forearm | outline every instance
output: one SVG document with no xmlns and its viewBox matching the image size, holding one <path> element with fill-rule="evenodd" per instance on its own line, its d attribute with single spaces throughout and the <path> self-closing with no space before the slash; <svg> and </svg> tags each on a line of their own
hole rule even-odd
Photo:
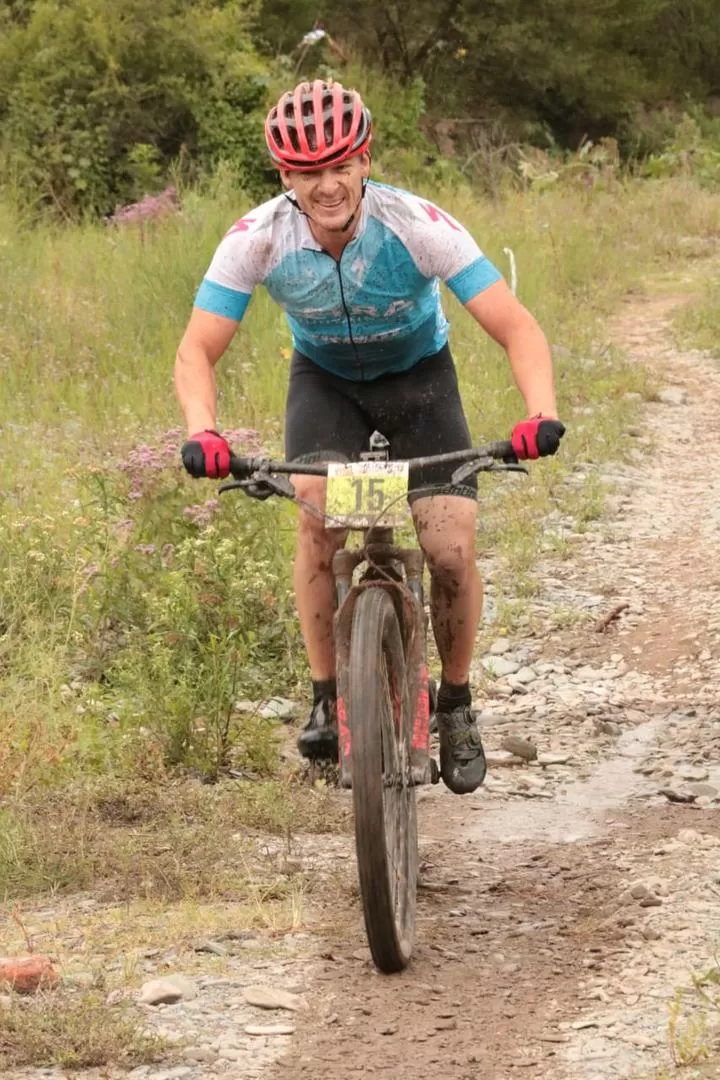
<svg viewBox="0 0 720 1080">
<path fill-rule="evenodd" d="M 216 426 L 217 395 L 214 366 L 205 352 L 196 346 L 183 343 L 177 354 L 175 368 L 175 385 L 177 397 L 186 419 L 188 434 L 193 434 L 206 429 L 214 430 Z"/>
<path fill-rule="evenodd" d="M 523 319 L 508 336 L 505 345 L 515 382 L 525 401 L 528 417 L 541 415 L 551 418 L 557 418 L 557 410 L 552 359 L 549 344 L 541 328 L 532 316 L 528 315 L 527 319 Z"/>
</svg>

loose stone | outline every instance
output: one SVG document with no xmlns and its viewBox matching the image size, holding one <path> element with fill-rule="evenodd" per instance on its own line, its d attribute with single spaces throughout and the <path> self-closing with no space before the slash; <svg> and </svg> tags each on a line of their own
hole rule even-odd
<svg viewBox="0 0 720 1080">
<path fill-rule="evenodd" d="M 302 1000 L 298 995 L 279 989 L 263 986 L 251 986 L 244 991 L 244 998 L 247 1003 L 256 1007 L 269 1010 L 282 1009 L 295 1011 L 301 1008 Z"/>
<path fill-rule="evenodd" d="M 503 738 L 501 743 L 502 749 L 526 761 L 534 761 L 537 757 L 537 748 L 533 743 L 526 739 L 516 736 L 509 735 Z"/>
<path fill-rule="evenodd" d="M 181 975 L 173 975 L 148 981 L 142 987 L 137 1000 L 141 1004 L 153 1005 L 170 1004 L 183 1000 L 190 1000 L 196 997 L 197 991 L 195 983 L 191 980 Z"/>
</svg>

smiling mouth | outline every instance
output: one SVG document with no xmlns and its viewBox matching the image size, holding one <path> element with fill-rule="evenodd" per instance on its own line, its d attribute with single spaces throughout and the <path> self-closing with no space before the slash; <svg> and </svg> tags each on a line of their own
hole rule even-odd
<svg viewBox="0 0 720 1080">
<path fill-rule="evenodd" d="M 336 202 L 332 203 L 325 204 L 321 203 L 316 204 L 319 209 L 326 210 L 331 210 L 338 209 L 344 205 L 345 200 L 341 199 Z"/>
</svg>

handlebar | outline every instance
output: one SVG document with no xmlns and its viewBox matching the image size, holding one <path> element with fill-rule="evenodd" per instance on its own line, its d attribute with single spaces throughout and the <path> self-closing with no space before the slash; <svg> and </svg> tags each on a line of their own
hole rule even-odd
<svg viewBox="0 0 720 1080">
<path fill-rule="evenodd" d="M 221 486 L 220 492 L 246 487 L 250 484 L 260 483 L 271 489 L 272 493 L 294 499 L 295 493 L 291 483 L 284 478 L 290 474 L 323 477 L 328 476 L 328 462 L 309 463 L 278 461 L 258 456 L 242 457 L 232 454 L 230 460 L 230 470 L 233 480 Z M 519 463 L 509 440 L 492 442 L 482 447 L 409 459 L 408 464 L 410 469 L 440 464 L 461 464 L 452 474 L 450 482 L 459 486 L 479 471 L 511 471 L 527 473 L 527 469 Z M 373 460 L 369 454 L 363 460 Z"/>
<path fill-rule="evenodd" d="M 426 467 L 431 465 L 470 462 L 477 463 L 477 468 L 472 471 L 481 471 L 493 466 L 495 462 L 503 462 L 514 471 L 519 467 L 510 440 L 493 442 L 483 447 L 441 454 L 408 459 L 410 469 Z M 252 480 L 257 474 L 302 475 L 326 477 L 328 473 L 328 463 L 308 463 L 277 461 L 258 456 L 252 457 L 242 457 L 232 454 L 230 461 L 230 472 L 236 481 Z"/>
</svg>

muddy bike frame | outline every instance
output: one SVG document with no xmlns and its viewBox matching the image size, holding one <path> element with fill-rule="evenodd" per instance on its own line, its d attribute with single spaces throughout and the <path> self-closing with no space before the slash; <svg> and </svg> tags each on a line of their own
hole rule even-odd
<svg viewBox="0 0 720 1080">
<path fill-rule="evenodd" d="M 420 548 L 397 548 L 390 524 L 380 525 L 381 516 L 368 515 L 354 522 L 364 534 L 361 548 L 336 551 L 332 564 L 337 604 L 334 620 L 340 774 L 342 787 L 352 787 L 357 865 L 368 943 L 377 968 L 386 973 L 401 971 L 410 960 L 414 941 L 418 862 L 418 838 L 415 786 L 439 780 L 438 768 L 430 754 L 430 706 L 426 651 L 427 625 L 423 594 L 424 556 Z M 232 456 L 230 465 L 234 480 L 222 486 L 221 491 L 245 488 L 262 497 L 273 493 L 293 499 L 297 497 L 287 474 L 328 477 L 328 464 L 302 464 Z M 479 471 L 520 470 L 509 442 L 498 442 L 487 447 L 410 460 L 408 468 L 457 463 L 450 482 L 457 486 Z M 376 431 L 360 461 L 377 464 L 377 473 L 389 459 L 389 443 Z M 349 528 L 353 523 L 321 514 L 334 527 Z M 365 568 L 355 583 L 355 572 L 363 563 Z"/>
<path fill-rule="evenodd" d="M 337 705 L 341 784 L 350 788 L 352 781 L 352 737 L 347 708 L 348 696 L 347 675 L 349 666 L 353 612 L 358 595 L 370 586 L 390 590 L 403 634 L 410 699 L 413 704 L 411 746 L 412 774 L 415 785 L 439 780 L 436 762 L 430 758 L 429 745 L 430 704 L 428 670 L 426 653 L 427 623 L 424 606 L 423 583 L 424 556 L 419 547 L 400 548 L 395 545 L 393 528 L 379 525 L 355 530 L 363 532 L 363 544 L 357 549 L 342 549 L 335 553 L 332 566 L 336 589 L 335 638 L 338 694 Z M 234 480 L 221 486 L 221 492 L 262 484 L 279 496 L 296 500 L 296 493 L 287 476 L 291 474 L 328 478 L 328 463 L 298 463 L 232 455 L 229 467 Z M 458 486 L 480 471 L 527 471 L 517 460 L 510 441 L 496 441 L 482 447 L 412 459 L 408 460 L 409 470 L 438 465 L 458 466 L 450 476 L 450 485 Z M 370 437 L 369 449 L 359 455 L 361 461 L 390 461 L 389 443 L 378 431 Z M 354 586 L 354 571 L 365 562 L 368 567 Z"/>
</svg>

